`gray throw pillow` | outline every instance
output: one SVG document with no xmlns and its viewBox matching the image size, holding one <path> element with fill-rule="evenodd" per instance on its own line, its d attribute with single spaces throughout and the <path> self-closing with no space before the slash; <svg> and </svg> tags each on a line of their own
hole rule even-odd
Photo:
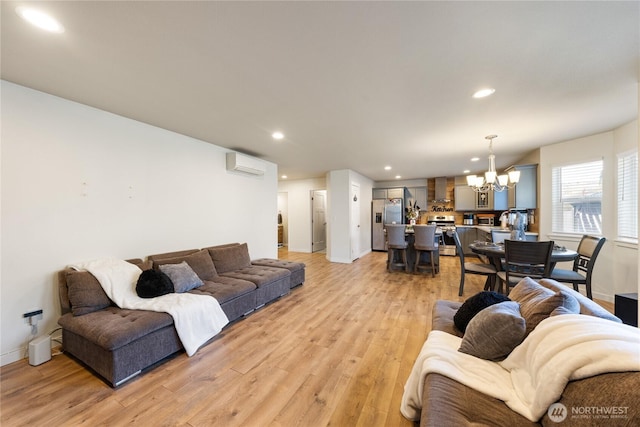
<svg viewBox="0 0 640 427">
<path fill-rule="evenodd" d="M 207 250 L 201 250 L 191 254 L 169 258 L 164 258 L 154 261 L 156 268 L 159 268 L 160 265 L 171 264 L 178 264 L 184 260 L 193 270 L 202 281 L 214 281 L 218 275 L 213 262 Z"/>
<path fill-rule="evenodd" d="M 175 293 L 183 293 L 201 286 L 204 285 L 202 281 L 188 264 L 184 261 L 178 264 L 168 264 L 160 265 L 159 269 L 169 277 L 173 284 Z"/>
<path fill-rule="evenodd" d="M 459 351 L 480 358 L 493 361 L 502 360 L 510 354 L 514 348 L 520 344 L 525 337 L 526 327 L 525 319 L 520 315 L 519 304 L 512 300 L 492 305 L 484 309 L 471 319 L 466 329 Z"/>
<path fill-rule="evenodd" d="M 560 305 L 551 312 L 550 316 L 553 316 L 565 314 L 580 314 L 580 304 L 576 298 L 567 290 L 561 290 L 556 293 Z"/>
<path fill-rule="evenodd" d="M 467 299 L 458 310 L 455 314 L 453 320 L 455 325 L 460 331 L 464 333 L 468 324 L 472 319 L 476 315 L 482 310 L 494 304 L 506 301 L 510 301 L 510 298 L 500 293 L 488 291 L 483 291 Z"/>
<path fill-rule="evenodd" d="M 520 305 L 520 309 L 521 315 L 526 319 L 526 336 L 543 320 L 552 315 L 572 313 L 579 314 L 580 307 L 578 301 L 571 295 L 567 292 L 560 291 L 556 292 L 541 285 L 534 280 L 527 277 L 522 280 L 514 287 L 509 296 L 513 301 L 517 301 Z"/>
</svg>

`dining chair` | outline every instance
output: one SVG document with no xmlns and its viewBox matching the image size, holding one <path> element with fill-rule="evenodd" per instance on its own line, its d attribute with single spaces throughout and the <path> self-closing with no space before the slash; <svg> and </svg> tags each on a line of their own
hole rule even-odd
<svg viewBox="0 0 640 427">
<path fill-rule="evenodd" d="M 596 259 L 607 238 L 583 235 L 577 250 L 578 256 L 574 261 L 572 270 L 554 268 L 551 273 L 551 278 L 559 282 L 567 283 L 571 283 L 575 291 L 579 291 L 578 285 L 584 284 L 586 287 L 586 293 L 588 298 L 592 300 L 591 278 Z"/>
<path fill-rule="evenodd" d="M 460 262 L 461 273 L 459 289 L 459 296 L 463 295 L 465 276 L 467 274 L 472 274 L 485 276 L 487 277 L 484 289 L 487 290 L 493 290 L 496 280 L 496 268 L 492 265 L 488 263 L 483 263 L 465 262 L 465 255 L 457 232 L 452 231 L 447 233 L 449 233 L 453 235 Z"/>
<path fill-rule="evenodd" d="M 504 295 L 508 295 L 510 291 L 510 287 L 514 286 L 521 280 L 526 277 L 534 279 L 549 278 L 551 267 L 551 255 L 554 245 L 554 241 L 520 241 L 508 239 L 504 241 L 505 249 L 505 270 L 496 272 L 499 284 L 499 291 L 502 292 L 502 285 L 505 285 Z"/>
<path fill-rule="evenodd" d="M 509 239 L 511 235 L 511 231 L 507 230 L 491 230 L 492 242 L 495 243 L 503 243 L 505 239 Z"/>
<path fill-rule="evenodd" d="M 435 236 L 436 236 L 436 225 L 413 225 L 414 235 L 414 247 L 416 255 L 416 259 L 413 268 L 413 272 L 418 272 L 419 268 L 429 266 L 420 262 L 422 253 L 429 253 L 430 262 L 430 266 L 432 277 L 435 277 L 436 269 L 435 263 L 434 261 L 436 252 L 439 251 L 439 243 Z"/>
<path fill-rule="evenodd" d="M 391 224 L 386 225 L 387 245 L 388 254 L 387 265 L 387 269 L 389 272 L 393 271 L 394 267 L 403 267 L 406 272 L 408 272 L 409 268 L 407 260 L 407 249 L 408 245 L 406 241 L 405 233 L 406 225 Z M 399 252 L 402 261 L 396 261 L 396 257 Z"/>
</svg>

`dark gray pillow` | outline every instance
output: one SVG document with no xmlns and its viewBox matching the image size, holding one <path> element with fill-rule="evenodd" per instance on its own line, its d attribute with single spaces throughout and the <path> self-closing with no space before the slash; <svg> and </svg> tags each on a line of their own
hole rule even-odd
<svg viewBox="0 0 640 427">
<path fill-rule="evenodd" d="M 68 296 L 72 312 L 74 316 L 79 316 L 91 313 L 109 307 L 112 303 L 111 301 L 96 278 L 92 274 L 87 271 L 75 271 L 69 270 L 66 274 L 66 280 L 68 292 Z"/>
<path fill-rule="evenodd" d="M 462 341 L 459 351 L 480 358 L 493 361 L 503 360 L 518 345 L 525 339 L 526 327 L 525 319 L 520 315 L 519 304 L 513 300 L 500 303 L 495 304 L 480 311 L 469 323 Z"/>
<path fill-rule="evenodd" d="M 186 262 L 184 261 L 178 264 L 168 264 L 160 265 L 159 269 L 171 279 L 176 293 L 183 293 L 196 288 L 202 286 L 203 282 Z"/>
<path fill-rule="evenodd" d="M 245 268 L 252 266 L 247 243 L 224 247 L 215 247 L 207 249 L 214 263 L 216 271 L 220 274 Z"/>
</svg>

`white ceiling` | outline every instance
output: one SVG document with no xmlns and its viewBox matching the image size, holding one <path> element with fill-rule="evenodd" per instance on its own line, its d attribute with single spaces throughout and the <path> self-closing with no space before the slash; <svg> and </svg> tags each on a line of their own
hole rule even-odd
<svg viewBox="0 0 640 427">
<path fill-rule="evenodd" d="M 488 134 L 498 134 L 494 144 L 498 168 L 504 168 L 539 146 L 610 130 L 638 117 L 638 72 L 640 53 L 640 2 L 528 2 L 130 2 L 1 2 L 1 75 L 3 79 L 222 146 L 252 154 L 278 164 L 280 173 L 295 179 L 323 176 L 327 171 L 349 168 L 375 180 L 388 180 L 399 174 L 404 179 L 461 175 L 464 168 L 479 172 L 487 168 Z M 38 6 L 55 16 L 67 30 L 62 34 L 48 34 L 20 20 L 14 9 L 21 4 Z M 479 100 L 471 98 L 473 92 L 487 85 L 497 89 L 493 96 Z M 287 137 L 278 143 L 269 134 L 280 129 Z M 470 163 L 471 156 L 481 156 L 480 163 Z"/>
</svg>

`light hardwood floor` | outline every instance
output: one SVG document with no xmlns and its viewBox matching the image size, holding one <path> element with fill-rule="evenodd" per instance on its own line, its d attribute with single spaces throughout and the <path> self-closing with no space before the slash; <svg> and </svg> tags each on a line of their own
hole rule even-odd
<svg viewBox="0 0 640 427">
<path fill-rule="evenodd" d="M 462 300 L 483 289 L 483 277 L 467 276 L 464 295 L 458 298 L 459 266 L 457 257 L 441 257 L 441 272 L 435 279 L 426 274 L 387 273 L 385 269 L 386 253 L 373 252 L 351 264 L 328 263 L 324 254 L 290 253 L 282 249 L 279 258 L 307 263 L 306 282 L 288 295 L 230 326 L 190 358 L 181 353 L 116 389 L 111 388 L 73 359 L 63 354 L 37 367 L 32 367 L 25 360 L 2 367 L 0 375 L 1 405 L 0 425 L 5 426 L 38 426 L 117 425 L 132 424 L 160 426 L 413 426 L 398 412 L 404 384 L 431 325 L 431 308 L 437 299 Z"/>
</svg>

